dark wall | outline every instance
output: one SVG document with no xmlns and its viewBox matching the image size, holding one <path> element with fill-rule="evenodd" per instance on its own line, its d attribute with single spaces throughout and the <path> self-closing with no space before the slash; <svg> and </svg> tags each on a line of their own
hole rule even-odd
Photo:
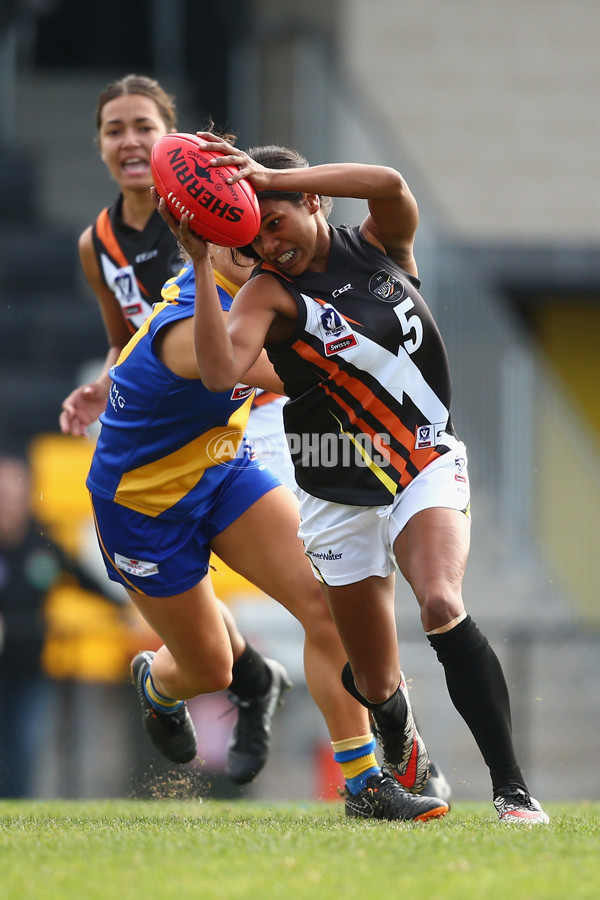
<svg viewBox="0 0 600 900">
<path fill-rule="evenodd" d="M 239 34 L 250 25 L 252 0 L 220 0 L 216 3 L 203 0 L 173 0 L 162 9 L 170 28 L 164 29 L 165 22 L 156 14 L 157 4 L 142 0 L 104 0 L 100 3 L 83 3 L 79 0 L 60 0 L 53 10 L 38 18 L 32 61 L 37 69 L 92 69 L 113 70 L 117 75 L 134 71 L 160 78 L 165 71 L 176 70 L 185 80 L 187 94 L 201 116 L 211 115 L 218 125 L 229 124 L 229 58 Z"/>
</svg>

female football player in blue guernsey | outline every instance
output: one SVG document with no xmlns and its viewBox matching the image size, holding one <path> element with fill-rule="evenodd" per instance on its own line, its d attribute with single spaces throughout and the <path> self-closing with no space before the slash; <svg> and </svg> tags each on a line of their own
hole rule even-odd
<svg viewBox="0 0 600 900">
<path fill-rule="evenodd" d="M 102 210 L 92 225 L 85 229 L 79 240 L 80 259 L 84 274 L 99 303 L 109 343 L 105 364 L 96 380 L 79 386 L 63 402 L 60 423 L 63 432 L 81 436 L 106 407 L 110 383 L 109 370 L 130 338 L 149 316 L 165 281 L 182 268 L 180 249 L 154 207 L 149 191 L 151 185 L 150 156 L 153 145 L 162 135 L 175 130 L 177 122 L 175 102 L 155 80 L 145 76 L 129 75 L 107 85 L 98 98 L 95 114 L 98 144 L 101 157 L 120 192 L 115 202 Z M 229 697 L 239 710 L 228 747 L 226 769 L 231 779 L 240 784 L 250 782 L 266 763 L 270 741 L 270 721 L 289 683 L 285 672 L 277 661 L 266 659 L 240 635 L 230 610 L 223 603 L 221 608 L 234 650 L 235 663 Z M 196 754 L 191 742 L 186 752 L 168 756 L 173 762 L 184 762 Z"/>
<path fill-rule="evenodd" d="M 262 222 L 258 236 L 245 253 L 260 262 L 249 282 L 238 292 L 226 323 L 214 293 L 199 287 L 211 276 L 207 247 L 189 233 L 185 217 L 178 228 L 162 200 L 159 209 L 193 260 L 198 285 L 194 337 L 200 376 L 209 390 L 229 391 L 266 349 L 288 397 L 284 418 L 299 487 L 302 540 L 316 576 L 322 582 L 349 661 L 341 676 L 346 690 L 369 709 L 387 760 L 404 726 L 406 698 L 402 690 L 394 609 L 394 576 L 398 567 L 417 597 L 424 632 L 443 667 L 451 700 L 469 727 L 490 770 L 493 801 L 501 823 L 546 824 L 549 819 L 527 787 L 514 753 L 508 691 L 498 658 L 463 606 L 462 581 L 469 549 L 470 520 L 466 449 L 456 436 L 450 417 L 450 380 L 446 353 L 439 331 L 421 294 L 413 248 L 418 221 L 417 203 L 401 175 L 392 168 L 357 164 L 330 164 L 311 167 L 299 154 L 281 147 L 258 148 L 246 153 L 208 133 L 201 134 L 209 147 L 226 155 L 215 162 L 239 167 L 231 182 L 248 177 L 258 193 Z M 369 209 L 361 226 L 330 228 L 321 208 L 323 196 L 366 199 Z"/>
<path fill-rule="evenodd" d="M 96 381 L 77 388 L 64 402 L 60 425 L 65 433 L 82 434 L 106 407 L 110 381 L 109 371 L 133 332 L 146 321 L 165 281 L 183 266 L 179 251 L 171 233 L 156 212 L 149 193 L 151 181 L 149 161 L 152 146 L 161 135 L 176 128 L 173 102 L 156 82 L 142 76 L 129 76 L 108 86 L 99 99 L 96 116 L 101 156 L 122 191 L 116 203 L 104 211 L 79 240 L 83 270 L 101 306 L 110 346 L 103 371 Z M 372 767 L 370 727 L 364 710 L 340 689 L 337 670 L 345 658 L 331 620 L 302 555 L 301 572 L 294 574 L 293 558 L 284 561 L 295 581 L 295 592 L 287 601 L 307 631 L 307 667 L 314 682 L 316 666 L 323 686 L 331 680 L 331 697 L 319 702 L 335 742 L 335 750 L 353 793 L 358 793 Z M 270 721 L 285 684 L 284 674 L 274 661 L 265 660 L 239 635 L 230 612 L 221 604 L 233 651 L 233 679 L 229 687 L 230 698 L 239 706 L 238 720 L 228 749 L 227 772 L 239 784 L 254 777 L 266 761 L 270 735 Z M 159 714 L 145 715 L 144 722 L 156 746 L 171 759 L 183 761 L 195 753 L 195 741 L 184 705 L 175 707 L 176 714 L 164 720 L 159 703 Z M 260 403 L 260 422 L 254 427 L 271 453 L 268 466 L 285 479 L 285 458 L 290 458 L 280 422 L 278 433 L 271 413 L 267 425 L 262 417 L 275 403 Z M 374 814 L 386 818 L 413 818 L 421 813 L 412 803 L 397 803 L 397 789 L 386 787 Z M 233 265 L 230 255 L 222 252 L 216 278 L 224 295 L 232 295 L 247 278 L 247 270 Z M 148 688 L 151 659 L 148 653 L 134 660 L 145 713 L 156 710 L 156 695 Z M 404 779 L 410 785 L 413 758 L 418 749 L 421 761 L 426 755 L 416 732 L 409 735 L 409 750 Z M 431 797 L 439 786 L 445 800 L 450 789 L 443 778 L 430 778 L 426 788 Z M 325 650 L 332 661 L 316 665 Z M 183 752 L 180 746 L 182 732 L 185 736 Z M 265 391 L 260 398 L 276 396 Z M 383 802 L 385 792 L 392 796 Z"/>
</svg>

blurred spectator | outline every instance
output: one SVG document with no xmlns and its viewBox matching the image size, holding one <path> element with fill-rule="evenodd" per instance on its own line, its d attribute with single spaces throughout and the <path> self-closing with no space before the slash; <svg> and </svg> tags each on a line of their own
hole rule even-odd
<svg viewBox="0 0 600 900">
<path fill-rule="evenodd" d="M 42 668 L 41 659 L 45 636 L 45 601 L 52 588 L 63 578 L 73 578 L 83 589 L 104 594 L 103 586 L 89 575 L 46 535 L 31 512 L 31 481 L 29 465 L 24 459 L 10 456 L 0 457 L 0 763 L 0 797 L 28 797 L 34 760 L 44 741 L 45 701 L 48 695 L 48 682 Z"/>
</svg>

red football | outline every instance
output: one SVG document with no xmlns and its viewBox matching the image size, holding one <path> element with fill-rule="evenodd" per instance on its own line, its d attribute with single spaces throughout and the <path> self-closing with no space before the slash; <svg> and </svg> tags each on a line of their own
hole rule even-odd
<svg viewBox="0 0 600 900">
<path fill-rule="evenodd" d="M 170 133 L 161 137 L 152 148 L 151 167 L 155 186 L 159 195 L 165 199 L 171 213 L 178 219 L 184 214 L 188 215 L 189 228 L 194 234 L 219 245 L 231 247 L 243 246 L 253 241 L 260 228 L 260 210 L 253 186 L 245 179 L 230 185 L 225 180 L 237 171 L 236 167 L 209 167 L 210 160 L 223 154 L 200 147 L 200 139 L 189 133 Z"/>
</svg>

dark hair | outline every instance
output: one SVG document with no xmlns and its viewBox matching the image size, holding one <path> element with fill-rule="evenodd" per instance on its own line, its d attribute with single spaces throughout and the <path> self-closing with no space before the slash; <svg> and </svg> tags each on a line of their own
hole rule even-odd
<svg viewBox="0 0 600 900">
<path fill-rule="evenodd" d="M 174 96 L 169 96 L 157 81 L 146 76 L 131 74 L 112 82 L 106 86 L 98 98 L 95 115 L 96 129 L 100 131 L 103 107 L 110 101 L 116 98 L 127 95 L 142 95 L 154 100 L 166 127 L 167 131 L 175 131 L 177 123 L 177 116 Z"/>
<path fill-rule="evenodd" d="M 306 158 L 296 150 L 276 145 L 268 145 L 250 148 L 247 152 L 251 158 L 265 167 L 274 169 L 307 168 L 309 164 Z M 276 198 L 293 203 L 300 204 L 304 195 L 303 192 L 291 192 L 272 190 L 257 191 L 257 199 L 263 199 Z M 333 206 L 333 198 L 321 196 L 321 209 L 327 219 Z M 255 260 L 260 258 L 249 243 L 236 251 L 244 256 Z"/>
</svg>

